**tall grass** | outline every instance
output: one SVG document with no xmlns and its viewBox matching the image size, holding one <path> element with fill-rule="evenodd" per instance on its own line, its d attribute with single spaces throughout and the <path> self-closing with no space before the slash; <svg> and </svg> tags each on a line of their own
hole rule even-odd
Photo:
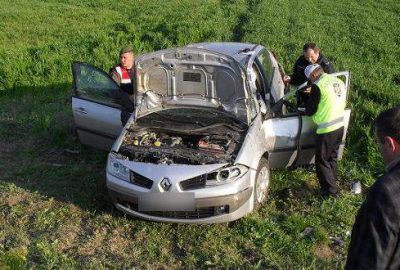
<svg viewBox="0 0 400 270">
<path fill-rule="evenodd" d="M 349 193 L 349 184 L 354 179 L 360 179 L 368 187 L 374 180 L 374 172 L 384 169 L 370 129 L 371 120 L 383 109 L 399 104 L 400 27 L 398 23 L 400 6 L 396 1 L 322 1 L 216 0 L 195 1 L 183 0 L 87 1 L 57 0 L 37 1 L 17 0 L 12 2 L 0 0 L 0 141 L 0 268 L 133 268 L 228 267 L 288 269 L 309 268 L 342 268 L 349 239 L 346 235 L 363 198 Z M 334 62 L 337 70 L 351 70 L 352 76 L 349 105 L 353 110 L 344 159 L 340 164 L 340 183 L 344 195 L 337 201 L 319 199 L 316 175 L 305 170 L 274 171 L 269 201 L 265 207 L 232 225 L 223 224 L 208 226 L 161 224 L 132 219 L 112 210 L 104 189 L 104 169 L 106 153 L 82 147 L 74 136 L 70 106 L 71 61 L 76 60 L 88 62 L 107 70 L 117 62 L 119 48 L 131 43 L 138 54 L 174 46 L 203 41 L 237 41 L 259 43 L 275 50 L 288 73 L 306 41 L 318 42 L 326 56 Z M 344 246 L 333 246 L 329 236 L 340 236 L 345 242 Z M 304 237 L 300 234 L 307 226 L 315 229 L 310 236 Z M 69 154 L 65 149 L 79 150 L 79 154 Z M 287 187 L 294 192 L 288 196 Z"/>
</svg>

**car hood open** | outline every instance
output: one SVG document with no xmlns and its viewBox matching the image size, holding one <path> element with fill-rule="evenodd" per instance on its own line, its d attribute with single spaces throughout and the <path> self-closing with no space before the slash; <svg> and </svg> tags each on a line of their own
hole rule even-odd
<svg viewBox="0 0 400 270">
<path fill-rule="evenodd" d="M 193 106 L 217 108 L 226 112 L 234 116 L 243 122 L 248 123 L 248 112 L 246 87 L 244 77 L 245 76 L 239 63 L 231 57 L 215 52 L 199 48 L 183 47 L 185 48 L 175 48 L 151 53 L 140 56 L 136 62 L 136 77 L 137 81 L 136 102 L 136 109 L 135 116 L 139 117 L 167 106 Z"/>
</svg>

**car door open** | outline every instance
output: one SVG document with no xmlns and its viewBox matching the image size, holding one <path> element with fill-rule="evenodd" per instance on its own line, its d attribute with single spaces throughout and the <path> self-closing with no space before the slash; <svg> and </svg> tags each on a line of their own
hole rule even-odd
<svg viewBox="0 0 400 270">
<path fill-rule="evenodd" d="M 267 131 L 269 131 L 267 135 L 267 140 L 273 140 L 272 150 L 269 155 L 269 161 L 272 168 L 281 168 L 291 166 L 299 166 L 314 163 L 315 155 L 316 131 L 316 125 L 309 116 L 301 115 L 297 112 L 283 114 L 281 117 L 266 120 L 264 124 Z M 341 159 L 343 154 L 346 136 L 350 118 L 351 110 L 346 108 L 344 115 L 344 133 L 341 145 L 339 149 L 339 154 L 338 159 Z M 347 101 L 350 81 L 350 73 L 346 71 L 332 74 L 329 74 L 340 78 L 344 81 L 346 89 L 346 99 Z M 292 93 L 289 92 L 282 100 L 283 100 Z"/>
<path fill-rule="evenodd" d="M 119 87 L 108 74 L 101 70 L 86 63 L 74 62 L 72 66 L 73 77 L 74 79 L 73 86 L 72 109 L 75 125 L 81 143 L 98 148 L 106 150 L 110 149 L 113 143 L 122 130 L 121 118 L 121 107 L 118 100 Z"/>
</svg>

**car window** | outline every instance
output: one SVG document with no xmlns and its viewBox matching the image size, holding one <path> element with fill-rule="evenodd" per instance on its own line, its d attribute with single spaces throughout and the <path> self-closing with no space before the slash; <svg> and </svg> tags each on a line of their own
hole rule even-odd
<svg viewBox="0 0 400 270">
<path fill-rule="evenodd" d="M 80 97 L 98 102 L 115 106 L 118 105 L 117 99 L 117 95 L 119 87 L 106 73 L 92 66 L 86 64 L 80 63 L 74 64 L 74 83 L 77 97 Z"/>
<path fill-rule="evenodd" d="M 256 65 L 254 63 L 252 66 L 252 81 L 256 87 L 256 88 L 258 92 L 262 92 L 263 90 L 261 78 L 261 75 Z"/>
<path fill-rule="evenodd" d="M 249 119 L 250 121 L 256 117 L 257 116 L 256 101 L 254 97 L 255 95 L 256 94 L 252 93 L 251 87 L 246 87 L 246 90 L 248 98 L 246 102 L 250 113 L 249 114 Z M 256 91 L 258 91 L 257 80 L 257 75 L 254 68 L 254 64 L 252 67 L 251 73 L 251 77 L 250 79 L 256 86 Z"/>
<path fill-rule="evenodd" d="M 273 64 L 271 60 L 270 53 L 266 50 L 264 50 L 261 54 L 257 56 L 259 61 L 263 68 L 265 74 L 264 74 L 266 82 L 267 88 L 269 89 L 271 85 L 274 73 L 274 68 Z"/>
</svg>

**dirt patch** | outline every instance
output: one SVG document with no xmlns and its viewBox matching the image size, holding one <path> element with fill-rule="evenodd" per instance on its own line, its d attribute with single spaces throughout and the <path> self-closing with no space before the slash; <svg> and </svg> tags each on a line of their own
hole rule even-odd
<svg viewBox="0 0 400 270">
<path fill-rule="evenodd" d="M 26 200 L 27 194 L 20 192 L 22 193 L 14 194 L 13 194 L 4 198 L 4 205 L 11 207 L 20 203 Z"/>
<path fill-rule="evenodd" d="M 83 242 L 83 244 L 78 248 L 78 252 L 80 255 L 87 256 L 91 256 L 97 253 L 100 253 L 103 248 L 104 248 L 103 243 L 105 243 L 109 232 L 106 228 L 96 228 L 92 233 L 91 235 L 87 236 L 87 240 Z"/>
<path fill-rule="evenodd" d="M 331 249 L 328 245 L 318 245 L 314 248 L 314 252 L 315 256 L 316 256 L 321 259 L 330 259 L 334 257 L 336 253 L 335 252 L 335 251 Z"/>
</svg>

